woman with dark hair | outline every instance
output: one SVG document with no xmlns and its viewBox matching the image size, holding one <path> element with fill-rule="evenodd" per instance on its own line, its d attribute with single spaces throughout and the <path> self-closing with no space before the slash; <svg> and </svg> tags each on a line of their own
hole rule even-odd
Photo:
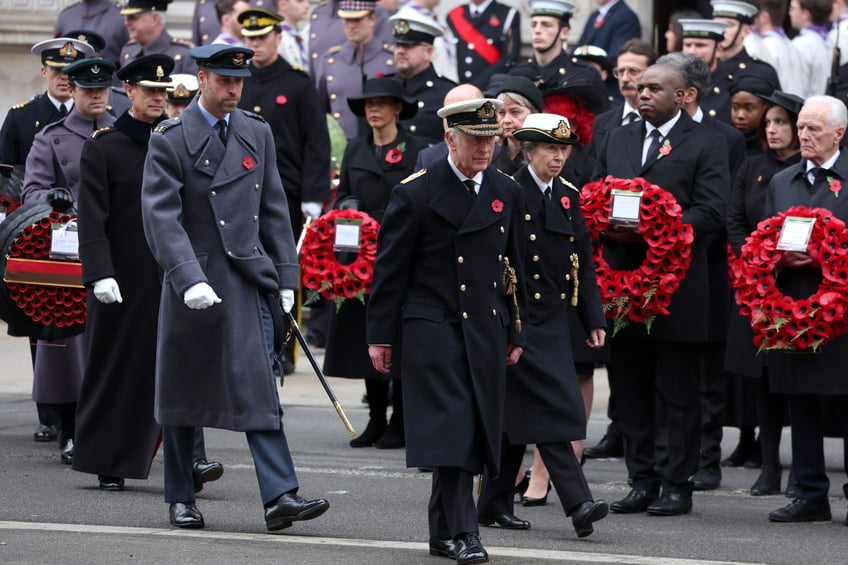
<svg viewBox="0 0 848 565">
<path fill-rule="evenodd" d="M 766 98 L 779 88 L 779 84 L 765 75 L 744 75 L 730 84 L 731 104 L 731 123 L 735 128 L 746 136 L 747 155 L 750 157 L 762 155 L 766 147 L 762 139 L 761 130 L 768 102 Z"/>
<path fill-rule="evenodd" d="M 755 230 L 758 222 L 762 217 L 766 189 L 775 174 L 801 160 L 796 122 L 803 100 L 797 96 L 776 90 L 771 95 L 761 96 L 767 106 L 759 133 L 767 149 L 764 154 L 747 159 L 739 170 L 732 187 L 727 216 L 728 239 L 735 256 L 739 257 L 746 237 Z M 753 344 L 753 333 L 747 320 L 738 312 L 730 318 L 727 339 L 725 369 L 734 377 L 755 379 L 756 422 L 760 431 L 759 439 L 763 470 L 750 490 L 752 495 L 765 495 L 779 493 L 782 469 L 779 459 L 779 446 L 785 411 L 783 395 L 769 393 L 767 376 L 762 357 Z M 753 428 L 740 434 L 740 444 L 734 452 L 754 450 Z"/>
<path fill-rule="evenodd" d="M 400 84 L 388 78 L 373 78 L 365 83 L 362 96 L 348 99 L 348 104 L 355 115 L 366 119 L 370 133 L 349 143 L 344 153 L 335 208 L 354 208 L 367 213 L 377 221 L 381 222 L 392 188 L 414 171 L 414 165 L 419 151 L 426 147 L 425 143 L 406 132 L 397 122 L 413 117 L 419 108 L 416 101 L 407 99 Z M 374 369 L 369 356 L 365 333 L 365 304 L 357 300 L 346 300 L 330 318 L 324 362 L 324 373 L 334 376 L 365 379 L 366 391 L 369 408 L 369 421 L 363 433 L 350 441 L 351 447 L 399 448 L 405 446 L 403 422 L 401 381 L 398 375 L 383 375 Z M 387 421 L 390 382 L 392 386 L 393 411 L 391 421 Z M 339 254 L 339 260 L 345 262 L 344 254 Z"/>
</svg>

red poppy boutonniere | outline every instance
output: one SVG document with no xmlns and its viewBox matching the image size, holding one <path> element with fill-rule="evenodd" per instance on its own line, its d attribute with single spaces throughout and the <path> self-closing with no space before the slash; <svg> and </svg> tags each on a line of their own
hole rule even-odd
<svg viewBox="0 0 848 565">
<path fill-rule="evenodd" d="M 660 155 L 656 158 L 658 159 L 663 156 L 667 156 L 673 149 L 668 139 L 665 139 L 662 145 L 660 146 L 659 151 Z"/>
<path fill-rule="evenodd" d="M 278 95 L 276 98 L 276 103 L 279 105 L 283 105 L 287 103 L 288 102 L 288 98 L 284 95 Z"/>
<path fill-rule="evenodd" d="M 836 180 L 833 176 L 827 175 L 828 186 L 829 190 L 833 193 L 836 198 L 838 198 L 840 192 L 842 187 L 841 183 L 837 178 Z"/>
<path fill-rule="evenodd" d="M 248 170 L 251 170 L 255 165 L 253 158 L 249 157 L 245 157 L 242 162 L 243 167 Z"/>
<path fill-rule="evenodd" d="M 762 182 L 763 176 L 761 175 L 759 175 L 756 180 L 758 181 L 756 182 Z"/>
<path fill-rule="evenodd" d="M 598 17 L 595 22 L 594 25 L 594 26 L 596 29 L 601 28 L 604 23 L 604 18 L 602 17 Z"/>
<path fill-rule="evenodd" d="M 503 211 L 504 206 L 502 201 L 498 199 L 496 199 L 492 202 L 491 207 L 494 212 L 499 213 Z"/>
<path fill-rule="evenodd" d="M 499 27 L 501 23 L 499 19 L 495 16 L 492 16 L 489 20 L 489 25 L 493 27 Z"/>
<path fill-rule="evenodd" d="M 571 206 L 570 199 L 565 196 L 561 198 L 561 203 L 564 209 L 568 210 L 569 208 L 570 210 L 570 204 Z"/>
<path fill-rule="evenodd" d="M 386 163 L 394 164 L 398 163 L 402 160 L 406 147 L 405 143 L 401 143 L 396 147 L 387 152 L 385 159 Z"/>
</svg>

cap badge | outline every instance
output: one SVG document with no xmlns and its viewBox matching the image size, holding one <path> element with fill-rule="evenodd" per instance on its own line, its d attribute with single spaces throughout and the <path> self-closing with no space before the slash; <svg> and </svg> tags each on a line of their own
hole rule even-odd
<svg viewBox="0 0 848 565">
<path fill-rule="evenodd" d="M 95 64 L 90 67 L 90 72 L 93 74 L 99 74 L 99 73 L 101 69 L 99 65 Z"/>
<path fill-rule="evenodd" d="M 88 43 L 88 39 L 84 34 L 80 34 L 77 38 L 79 40 Z"/>
<path fill-rule="evenodd" d="M 71 42 L 67 42 L 60 50 L 59 53 L 61 56 L 68 57 L 72 57 L 76 58 L 78 55 L 78 51 L 76 50 Z"/>
<path fill-rule="evenodd" d="M 481 119 L 489 119 L 494 118 L 495 114 L 494 108 L 491 102 L 486 102 L 476 111 L 476 116 Z"/>
<path fill-rule="evenodd" d="M 567 139 L 571 137 L 571 131 L 569 123 L 565 120 L 561 120 L 557 126 L 553 131 L 554 136 L 561 139 Z"/>
<path fill-rule="evenodd" d="M 245 61 L 244 58 L 244 53 L 237 53 L 232 60 L 233 64 L 239 66 L 243 65 Z"/>
<path fill-rule="evenodd" d="M 249 26 L 252 27 L 258 27 L 258 17 L 256 16 L 251 16 L 249 19 Z"/>
<path fill-rule="evenodd" d="M 180 83 L 174 91 L 174 98 L 187 98 L 190 96 L 190 92 L 184 84 Z"/>
<path fill-rule="evenodd" d="M 394 25 L 394 30 L 395 34 L 400 35 L 404 35 L 410 32 L 410 28 L 408 22 L 405 20 L 400 20 Z"/>
<path fill-rule="evenodd" d="M 162 65 L 158 65 L 156 69 L 156 77 L 159 79 L 163 78 L 165 75 Z"/>
</svg>

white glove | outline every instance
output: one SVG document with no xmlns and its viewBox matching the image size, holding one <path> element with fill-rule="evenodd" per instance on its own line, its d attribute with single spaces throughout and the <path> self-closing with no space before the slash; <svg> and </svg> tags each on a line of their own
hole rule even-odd
<svg viewBox="0 0 848 565">
<path fill-rule="evenodd" d="M 202 282 L 194 285 L 184 292 L 184 303 L 191 309 L 205 309 L 213 305 L 221 302 L 221 300 L 209 284 Z"/>
<path fill-rule="evenodd" d="M 283 310 L 287 313 L 291 312 L 295 302 L 295 294 L 293 290 L 289 289 L 284 289 L 280 291 L 280 294 Z"/>
<path fill-rule="evenodd" d="M 122 296 L 116 279 L 110 277 L 94 281 L 93 290 L 94 295 L 98 301 L 104 304 L 121 303 L 122 301 Z"/>
<path fill-rule="evenodd" d="M 301 202 L 301 211 L 305 217 L 310 217 L 314 219 L 318 218 L 321 214 L 323 209 L 321 202 Z"/>
</svg>

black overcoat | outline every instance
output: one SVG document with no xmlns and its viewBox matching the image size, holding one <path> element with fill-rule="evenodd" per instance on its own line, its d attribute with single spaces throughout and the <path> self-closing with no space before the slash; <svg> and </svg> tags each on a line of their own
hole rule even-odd
<svg viewBox="0 0 848 565">
<path fill-rule="evenodd" d="M 373 135 L 369 134 L 368 139 L 358 139 L 348 144 L 345 151 L 337 196 L 337 204 L 355 197 L 359 202 L 358 209 L 371 215 L 378 223 L 382 221 L 392 188 L 413 172 L 417 154 L 426 146 L 424 142 L 400 129 L 396 141 L 385 147 L 381 157 L 377 157 L 373 143 Z M 330 317 L 324 361 L 324 371 L 326 375 L 355 378 L 373 378 L 382 380 L 388 378 L 374 369 L 369 356 L 365 333 L 365 305 L 357 299 L 345 301 L 337 312 Z M 406 147 L 401 161 L 389 164 L 384 157 L 386 152 L 404 143 Z"/>
<path fill-rule="evenodd" d="M 673 149 L 665 156 L 649 156 L 644 167 L 641 163 L 643 143 L 646 134 L 644 123 L 633 123 L 610 131 L 599 152 L 594 178 L 599 179 L 609 175 L 619 178 L 642 177 L 668 191 L 675 197 L 683 211 L 682 222 L 693 226 L 694 230 L 690 267 L 678 290 L 672 296 L 668 316 L 658 316 L 649 335 L 654 338 L 674 341 L 705 342 L 710 339 L 710 292 L 715 288 L 727 289 L 727 279 L 710 275 L 709 261 L 721 259 L 710 257 L 710 253 L 722 253 L 726 251 L 704 245 L 705 239 L 724 230 L 725 212 L 730 184 L 725 137 L 694 121 L 683 111 L 679 119 L 666 138 Z M 605 256 L 614 269 L 632 268 L 643 260 L 642 244 L 618 244 L 606 241 Z M 623 331 L 643 331 L 643 324 L 632 324 Z"/>
<path fill-rule="evenodd" d="M 366 316 L 368 344 L 391 344 L 399 329 L 403 345 L 402 368 L 407 465 L 412 467 L 429 466 L 458 466 L 475 473 L 482 471 L 482 463 L 496 476 L 500 458 L 506 371 L 507 343 L 522 345 L 523 337 L 515 331 L 513 297 L 507 295 L 503 277 L 506 257 L 515 269 L 519 282 L 522 278 L 524 192 L 513 180 L 491 168 L 486 170 L 478 196 L 473 199 L 445 159 L 393 190 L 380 232 L 374 282 Z M 525 311 L 524 289 L 519 283 L 517 290 L 518 309 Z"/>
<path fill-rule="evenodd" d="M 149 249 L 143 231 L 141 205 L 141 186 L 151 124 L 139 121 L 124 113 L 111 128 L 99 131 L 83 147 L 80 169 L 79 222 L 80 255 L 83 266 L 83 282 L 90 289 L 95 281 L 109 277 L 116 278 L 123 298 L 122 303 L 102 304 L 88 291 L 86 332 L 88 336 L 85 369 L 77 411 L 74 469 L 88 473 L 138 479 L 147 478 L 161 428 L 154 418 L 155 360 L 159 296 L 161 291 L 158 266 Z"/>
<path fill-rule="evenodd" d="M 505 408 L 504 429 L 511 444 L 546 443 L 563 442 L 585 438 L 586 425 L 585 410 L 574 366 L 574 361 L 570 345 L 570 331 L 588 331 L 606 326 L 591 255 L 590 236 L 579 206 L 579 194 L 576 187 L 565 185 L 560 177 L 553 179 L 551 200 L 544 196 L 527 168 L 523 166 L 514 177 L 524 187 L 526 200 L 524 215 L 526 246 L 524 264 L 528 306 L 527 314 L 522 317 L 525 349 L 518 363 L 507 370 L 507 402 Z M 584 328 L 569 328 L 569 311 L 573 292 L 572 263 L 570 257 L 573 252 L 579 255 L 578 293 L 577 314 Z"/>
</svg>

